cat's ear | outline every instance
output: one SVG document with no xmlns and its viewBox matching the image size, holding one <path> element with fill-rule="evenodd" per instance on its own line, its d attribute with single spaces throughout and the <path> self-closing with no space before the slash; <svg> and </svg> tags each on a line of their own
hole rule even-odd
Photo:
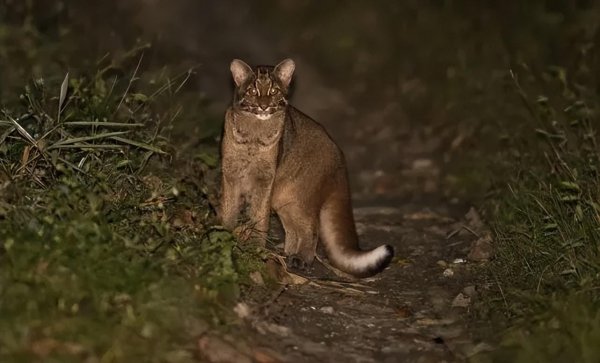
<svg viewBox="0 0 600 363">
<path fill-rule="evenodd" d="M 274 73 L 276 76 L 282 83 L 284 87 L 288 87 L 291 81 L 293 73 L 295 69 L 295 64 L 293 60 L 288 58 L 279 63 L 274 69 Z"/>
<path fill-rule="evenodd" d="M 253 73 L 252 68 L 247 64 L 241 60 L 235 58 L 231 63 L 230 68 L 234 81 L 237 87 L 240 87 Z"/>
</svg>

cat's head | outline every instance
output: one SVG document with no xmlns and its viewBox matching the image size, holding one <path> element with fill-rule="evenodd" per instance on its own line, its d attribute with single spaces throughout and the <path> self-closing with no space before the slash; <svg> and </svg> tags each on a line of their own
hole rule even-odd
<svg viewBox="0 0 600 363">
<path fill-rule="evenodd" d="M 275 66 L 258 66 L 254 69 L 239 59 L 234 59 L 231 64 L 230 68 L 235 84 L 235 89 L 233 103 L 233 108 L 254 114 L 260 118 L 266 118 L 279 111 L 284 110 L 287 105 L 287 96 L 295 65 L 291 59 L 286 59 Z"/>
</svg>

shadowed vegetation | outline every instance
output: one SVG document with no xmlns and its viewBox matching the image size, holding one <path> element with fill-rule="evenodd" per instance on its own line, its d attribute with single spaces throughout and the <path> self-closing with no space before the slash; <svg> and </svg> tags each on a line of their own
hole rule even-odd
<svg viewBox="0 0 600 363">
<path fill-rule="evenodd" d="M 0 362 L 81 361 L 87 358 L 105 361 L 194 361 L 194 339 L 213 325 L 226 326 L 232 321 L 230 305 L 248 282 L 248 273 L 260 270 L 264 252 L 252 246 L 238 246 L 232 236 L 214 225 L 216 150 L 220 122 L 205 111 L 207 102 L 187 88 L 195 70 L 170 68 L 129 22 L 134 2 L 83 3 L 0 1 L 0 300 Z M 481 266 L 482 296 L 473 315 L 478 334 L 500 342 L 499 348 L 473 360 L 529 362 L 600 362 L 600 246 L 600 200 L 598 130 L 599 59 L 598 6 L 590 1 L 535 0 L 524 2 L 427 1 L 343 3 L 261 1 L 261 21 L 287 40 L 284 45 L 299 52 L 350 99 L 365 103 L 359 107 L 375 109 L 395 104 L 394 122 L 411 123 L 410 132 L 440 142 L 435 150 L 446 163 L 444 196 L 458 196 L 474 201 L 495 233 L 495 259 Z M 201 142 L 181 138 L 194 126 Z M 101 28 L 84 16 L 88 12 L 103 20 Z M 384 145 L 382 168 L 393 159 Z M 375 119 L 373 135 L 386 125 Z M 366 161 L 374 165 L 375 152 Z M 404 120 L 404 113 L 419 116 Z"/>
<path fill-rule="evenodd" d="M 1 55 L 4 74 L 16 76 L 3 78 L 0 123 L 0 299 L 0 360 L 4 362 L 58 361 L 155 361 L 183 362 L 196 361 L 194 339 L 213 326 L 225 327 L 231 322 L 230 309 L 249 273 L 260 269 L 261 251 L 251 246 L 240 248 L 231 234 L 213 225 L 214 214 L 209 197 L 215 165 L 214 151 L 207 149 L 180 159 L 168 136 L 183 109 L 176 99 L 181 96 L 191 72 L 186 70 L 175 76 L 164 70 L 143 69 L 145 45 L 116 57 L 108 55 L 97 61 L 79 60 L 77 69 L 68 74 L 45 76 L 45 69 L 55 73 L 64 48 L 57 38 L 37 49 L 27 39 L 37 33 L 35 18 L 28 18 L 26 25 L 2 23 L 0 41 L 7 42 Z M 41 52 L 22 62 L 19 54 L 26 51 Z M 36 76 L 17 76 L 30 71 Z M 20 36 L 27 38 L 13 43 Z"/>
<path fill-rule="evenodd" d="M 524 125 L 522 133 L 506 138 L 504 151 L 495 160 L 502 166 L 498 169 L 510 177 L 494 180 L 496 193 L 486 203 L 496 235 L 497 256 L 487 270 L 489 274 L 490 293 L 484 310 L 490 309 L 493 316 L 503 315 L 510 318 L 502 344 L 503 348 L 493 355 L 494 361 L 562 361 L 595 362 L 600 359 L 600 351 L 594 342 L 600 338 L 600 310 L 598 290 L 600 286 L 599 203 L 600 181 L 598 171 L 600 153 L 597 142 L 598 104 L 593 90 L 596 86 L 592 81 L 576 82 L 563 68 L 553 67 L 535 77 L 527 68 L 518 73 L 523 75 L 522 81 L 513 73 L 514 92 L 522 102 L 524 113 L 519 119 Z M 585 58 L 581 65 L 583 70 L 587 69 Z"/>
<path fill-rule="evenodd" d="M 476 357 L 484 361 L 595 362 L 600 360 L 600 350 L 595 342 L 600 338 L 600 307 L 598 299 L 600 284 L 599 206 L 600 190 L 598 132 L 599 48 L 598 6 L 590 1 L 567 2 L 541 0 L 524 3 L 422 2 L 354 4 L 347 6 L 300 3 L 271 8 L 285 13 L 320 14 L 316 16 L 274 17 L 295 41 L 294 47 L 310 47 L 314 62 L 323 62 L 336 80 L 352 91 L 357 79 L 337 70 L 341 68 L 367 83 L 356 92 L 375 95 L 371 107 L 383 98 L 385 103 L 397 101 L 407 108 L 432 117 L 409 122 L 424 122 L 444 138 L 441 152 L 448 152 L 446 186 L 452 193 L 473 201 L 485 212 L 486 219 L 495 234 L 496 259 L 477 268 L 483 280 L 483 299 L 477 305 L 473 320 L 493 318 L 493 325 L 476 323 L 481 332 L 502 342 L 500 348 L 490 355 Z M 304 33 L 297 33 L 293 22 L 312 22 L 314 27 Z M 398 82 L 384 82 L 372 69 L 385 69 L 387 75 Z M 421 79 L 431 87 L 403 87 L 408 84 L 418 84 Z M 388 57 L 380 57 L 383 48 Z"/>
</svg>

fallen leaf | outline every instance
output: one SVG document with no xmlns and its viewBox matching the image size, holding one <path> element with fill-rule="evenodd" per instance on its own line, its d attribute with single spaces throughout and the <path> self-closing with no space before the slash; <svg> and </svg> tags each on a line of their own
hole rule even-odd
<svg viewBox="0 0 600 363">
<path fill-rule="evenodd" d="M 405 319 L 411 317 L 413 314 L 412 310 L 407 306 L 401 306 L 396 309 L 396 310 L 398 318 L 403 319 Z"/>
<path fill-rule="evenodd" d="M 63 81 L 61 85 L 59 97 L 59 101 L 58 110 L 60 116 L 66 96 L 67 95 L 69 78 L 69 73 L 67 72 Z"/>
<path fill-rule="evenodd" d="M 459 293 L 453 300 L 451 306 L 454 307 L 467 307 L 469 306 L 471 302 L 471 298 L 470 297 L 463 294 L 464 293 Z"/>
<path fill-rule="evenodd" d="M 470 251 L 467 257 L 469 260 L 481 262 L 490 260 L 493 255 L 493 250 L 491 233 L 487 232 L 485 234 L 473 242 L 470 248 Z"/>
<path fill-rule="evenodd" d="M 201 356 L 207 361 L 211 363 L 253 363 L 250 357 L 237 350 L 234 346 L 226 342 L 220 338 L 212 335 L 207 335 L 200 338 L 197 345 Z"/>
<path fill-rule="evenodd" d="M 443 223 L 448 223 L 453 221 L 453 219 L 439 214 L 429 210 L 423 210 L 425 211 L 420 211 L 412 213 L 406 214 L 403 215 L 404 219 L 411 220 L 437 220 Z"/>
<path fill-rule="evenodd" d="M 395 263 L 397 265 L 401 267 L 403 267 L 411 265 L 411 260 L 408 259 L 398 258 Z"/>
</svg>

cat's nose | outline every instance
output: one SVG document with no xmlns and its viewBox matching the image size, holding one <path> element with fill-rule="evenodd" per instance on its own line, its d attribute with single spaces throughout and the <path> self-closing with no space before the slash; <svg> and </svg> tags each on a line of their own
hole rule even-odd
<svg viewBox="0 0 600 363">
<path fill-rule="evenodd" d="M 259 104 L 260 109 L 264 111 L 268 109 L 267 108 L 270 106 L 267 104 Z"/>
</svg>

